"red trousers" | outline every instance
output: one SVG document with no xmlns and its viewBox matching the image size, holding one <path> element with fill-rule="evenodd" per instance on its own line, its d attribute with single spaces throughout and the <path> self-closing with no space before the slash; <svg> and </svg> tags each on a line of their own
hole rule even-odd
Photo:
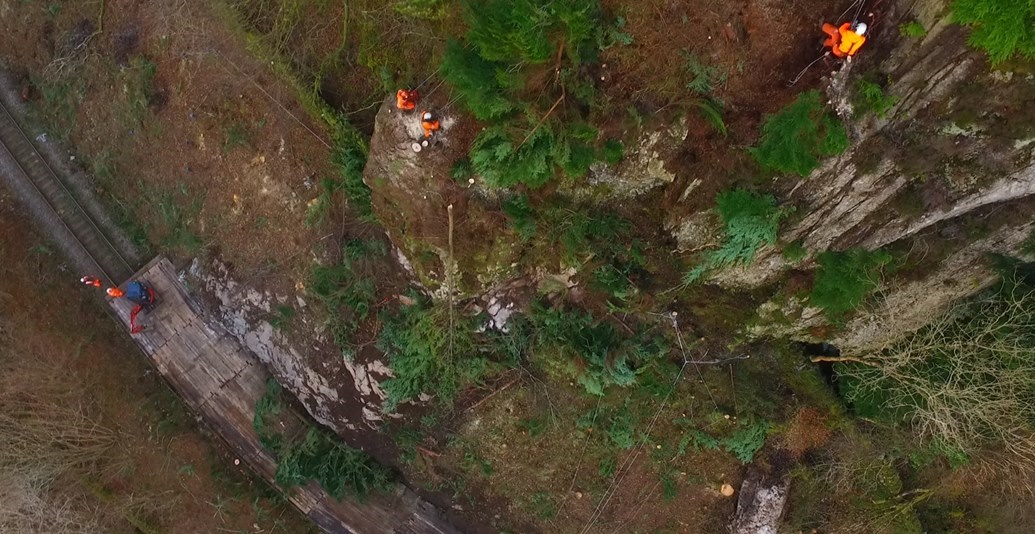
<svg viewBox="0 0 1035 534">
<path fill-rule="evenodd" d="M 830 47 L 835 56 L 840 57 L 844 57 L 848 54 L 846 54 L 840 50 L 841 38 L 840 30 L 836 27 L 828 23 L 824 23 L 822 26 L 822 31 L 830 37 L 822 44 L 826 47 Z"/>
</svg>

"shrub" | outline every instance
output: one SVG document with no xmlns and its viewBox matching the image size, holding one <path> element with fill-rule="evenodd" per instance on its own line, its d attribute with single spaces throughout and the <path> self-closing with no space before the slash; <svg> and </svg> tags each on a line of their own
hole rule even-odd
<svg viewBox="0 0 1035 534">
<path fill-rule="evenodd" d="M 699 99 L 693 102 L 693 105 L 698 108 L 702 115 L 713 127 L 718 132 L 724 137 L 728 137 L 728 129 L 722 116 L 721 109 L 721 104 L 713 100 Z"/>
<path fill-rule="evenodd" d="M 914 20 L 901 24 L 899 27 L 900 34 L 906 37 L 917 39 L 925 37 L 927 35 L 927 31 L 920 22 Z"/>
<path fill-rule="evenodd" d="M 310 227 L 317 226 L 325 221 L 333 202 L 335 193 L 341 189 L 341 182 L 330 178 L 326 178 L 320 181 L 320 195 L 311 201 L 307 207 L 306 214 L 305 224 Z"/>
<path fill-rule="evenodd" d="M 394 411 L 401 402 L 417 398 L 423 393 L 434 394 L 441 406 L 449 406 L 464 387 L 478 382 L 492 370 L 492 364 L 486 356 L 485 342 L 475 334 L 478 327 L 471 318 L 458 313 L 450 320 L 449 309 L 423 302 L 401 308 L 397 313 L 382 313 L 381 320 L 383 326 L 377 346 L 388 355 L 393 377 L 381 383 L 386 393 L 385 411 Z"/>
<path fill-rule="evenodd" d="M 557 145 L 553 155 L 555 163 L 560 166 L 568 177 L 575 178 L 585 175 L 595 161 L 605 159 L 603 150 L 597 151 L 593 145 L 599 133 L 597 129 L 584 122 L 566 123 L 558 136 Z"/>
<path fill-rule="evenodd" d="M 691 80 L 687 82 L 686 88 L 696 94 L 704 96 L 711 93 L 715 83 L 721 83 L 725 81 L 725 76 L 715 67 L 708 65 L 702 61 L 694 54 L 685 53 L 686 67 Z"/>
<path fill-rule="evenodd" d="M 604 161 L 611 165 L 616 165 L 623 159 L 625 150 L 624 144 L 620 141 L 616 140 L 609 140 L 605 142 L 602 153 Z"/>
<path fill-rule="evenodd" d="M 275 379 L 271 378 L 267 380 L 265 393 L 256 404 L 253 419 L 253 427 L 259 439 L 260 443 L 265 449 L 275 452 L 280 449 L 281 437 L 274 427 L 274 419 L 281 413 L 284 407 L 281 397 L 281 387 Z"/>
<path fill-rule="evenodd" d="M 467 49 L 457 41 L 450 41 L 447 45 L 441 68 L 444 77 L 452 86 L 469 111 L 480 120 L 498 119 L 514 111 L 516 105 L 507 97 L 507 89 L 518 82 L 513 75 L 504 67 L 483 59 L 476 51 Z"/>
<path fill-rule="evenodd" d="M 550 45 L 547 35 L 547 25 L 552 25 L 552 21 L 545 20 L 546 11 L 538 8 L 532 1 L 522 0 L 511 2 L 491 0 L 479 4 L 472 2 L 464 2 L 466 20 L 470 27 L 466 40 L 475 46 L 480 57 L 488 61 L 511 62 L 518 63 L 522 61 L 533 63 L 545 62 L 550 57 Z"/>
<path fill-rule="evenodd" d="M 263 447 L 277 456 L 276 481 L 285 491 L 314 480 L 339 501 L 349 495 L 361 501 L 373 491 L 388 492 L 392 487 L 394 478 L 391 471 L 379 464 L 365 452 L 347 446 L 334 434 L 308 425 L 305 433 L 300 440 L 293 440 L 288 436 L 283 435 L 276 424 L 276 417 L 285 410 L 281 386 L 272 378 L 267 381 L 266 392 L 256 405 L 253 426 Z"/>
<path fill-rule="evenodd" d="M 333 144 L 332 162 L 339 171 L 338 178 L 326 178 L 321 181 L 321 194 L 307 207 L 306 224 L 311 227 L 321 224 L 329 212 L 336 194 L 340 192 L 344 193 L 357 215 L 368 221 L 373 219 L 372 202 L 372 193 L 363 180 L 363 174 L 366 163 L 368 149 L 366 140 L 352 126 L 342 119 L 331 124 L 338 129 L 334 135 Z"/>
<path fill-rule="evenodd" d="M 466 158 L 463 158 L 456 161 L 450 169 L 450 175 L 454 182 L 466 186 L 468 185 L 468 180 L 472 177 L 474 172 L 470 160 Z"/>
<path fill-rule="evenodd" d="M 956 23 L 970 25 L 973 29 L 968 41 L 972 46 L 984 50 L 994 64 L 1002 63 L 1017 55 L 1030 59 L 1035 59 L 1035 3 L 1030 0 L 954 0 L 952 5 L 953 17 Z"/>
<path fill-rule="evenodd" d="M 935 437 L 916 450 L 911 451 L 908 455 L 910 465 L 915 469 L 922 469 L 929 466 L 939 459 L 943 458 L 948 461 L 950 468 L 955 470 L 963 467 L 971 463 L 971 457 L 963 449 L 946 442 L 942 437 Z"/>
<path fill-rule="evenodd" d="M 335 436 L 326 431 L 310 428 L 300 442 L 293 444 L 278 454 L 278 462 L 274 479 L 286 490 L 314 479 L 332 496 L 340 501 L 347 495 L 362 501 L 372 492 L 387 492 L 392 489 L 394 477 L 391 472 L 364 452 L 347 446 Z"/>
<path fill-rule="evenodd" d="M 634 422 L 634 418 L 627 405 L 623 405 L 610 419 L 610 424 L 607 430 L 607 437 L 612 444 L 620 449 L 630 449 L 636 444 Z"/>
<path fill-rule="evenodd" d="M 594 60 L 600 49 L 629 39 L 620 31 L 620 22 L 613 26 L 604 25 L 598 0 L 467 0 L 464 8 L 469 29 L 464 44 L 455 41 L 448 44 L 441 71 L 476 118 L 495 123 L 480 134 L 472 145 L 470 156 L 473 168 L 493 187 L 509 187 L 519 184 L 540 188 L 560 169 L 572 178 L 584 175 L 594 161 L 615 156 L 614 145 L 602 150 L 596 146 L 598 131 L 582 120 L 596 92 L 581 64 Z M 554 61 L 555 75 L 543 76 L 543 63 Z M 533 93 L 541 97 L 532 102 L 525 100 Z"/>
<path fill-rule="evenodd" d="M 827 251 L 816 257 L 819 267 L 811 297 L 812 304 L 823 309 L 829 320 L 836 323 L 843 321 L 845 315 L 859 306 L 880 281 L 881 269 L 892 261 L 891 255 L 882 251 L 869 251 L 857 248 L 841 252 Z"/>
<path fill-rule="evenodd" d="M 502 207 L 512 226 L 519 236 L 522 241 L 527 242 L 531 240 L 536 235 L 537 229 L 537 225 L 532 208 L 530 207 L 527 196 L 523 195 L 515 195 L 504 202 Z"/>
<path fill-rule="evenodd" d="M 602 51 L 618 45 L 622 45 L 627 46 L 632 44 L 634 40 L 631 34 L 625 32 L 626 20 L 623 16 L 617 16 L 611 24 L 602 24 L 597 27 L 596 42 L 597 48 Z"/>
<path fill-rule="evenodd" d="M 508 187 L 521 184 L 534 188 L 544 185 L 554 174 L 558 166 L 569 177 L 578 177 L 584 175 L 595 161 L 602 159 L 607 155 L 603 149 L 597 150 L 593 145 L 599 131 L 584 122 L 577 122 L 561 125 L 552 121 L 534 124 L 514 121 L 485 129 L 478 136 L 472 145 L 470 156 L 473 169 L 490 185 L 496 187 Z M 614 149 L 612 145 L 611 152 L 613 157 Z"/>
<path fill-rule="evenodd" d="M 541 212 L 541 216 L 544 220 L 542 227 L 549 229 L 551 244 L 559 244 L 562 250 L 564 260 L 570 265 L 579 264 L 591 255 L 611 259 L 628 249 L 624 242 L 631 226 L 629 221 L 607 212 L 592 213 L 587 210 L 552 207 Z"/>
<path fill-rule="evenodd" d="M 348 355 L 351 351 L 351 338 L 358 325 L 367 318 L 376 299 L 376 294 L 373 275 L 375 267 L 373 260 L 383 257 L 387 252 L 387 246 L 381 241 L 352 239 L 343 244 L 343 259 L 339 265 L 315 265 L 310 272 L 308 290 L 323 302 L 328 312 L 330 329 L 337 345 Z"/>
<path fill-rule="evenodd" d="M 573 377 L 584 387 L 587 393 L 600 396 L 608 386 L 615 385 L 625 387 L 635 383 L 637 374 L 643 371 L 669 349 L 660 338 L 639 334 L 624 339 L 610 322 L 596 320 L 591 313 L 547 307 L 540 303 L 534 303 L 528 318 L 531 327 L 536 332 L 535 345 L 539 349 L 540 363 Z"/>
<path fill-rule="evenodd" d="M 786 244 L 781 252 L 784 259 L 791 263 L 798 263 L 806 257 L 808 256 L 808 251 L 799 240 Z"/>
<path fill-rule="evenodd" d="M 600 290 L 620 299 L 625 299 L 631 292 L 632 286 L 626 273 L 618 267 L 612 264 L 606 264 L 599 267 L 593 271 L 593 284 L 596 289 Z"/>
<path fill-rule="evenodd" d="M 367 140 L 352 126 L 340 119 L 338 123 L 338 128 L 334 138 L 334 151 L 331 160 L 340 172 L 340 180 L 336 189 L 344 192 L 354 210 L 362 219 L 373 220 L 372 199 L 372 194 L 370 189 L 363 180 L 363 174 L 367 160 L 368 150 Z"/>
<path fill-rule="evenodd" d="M 604 388 L 609 385 L 628 386 L 635 382 L 635 372 L 626 358 L 611 358 L 611 351 L 620 344 L 620 337 L 614 327 L 606 322 L 596 322 L 590 312 L 568 311 L 562 308 L 549 308 L 537 303 L 530 312 L 529 319 L 537 333 L 536 344 L 541 348 L 552 349 L 559 358 L 559 365 L 567 374 L 574 375 L 587 392 L 594 395 L 603 395 Z"/>
<path fill-rule="evenodd" d="M 554 497 L 547 491 L 539 491 L 532 495 L 528 507 L 538 519 L 549 520 L 556 516 L 557 512 L 557 506 L 554 501 Z"/>
<path fill-rule="evenodd" d="M 291 320 L 296 315 L 296 311 L 293 307 L 285 305 L 280 305 L 275 308 L 267 320 L 268 323 L 275 329 L 279 330 L 284 329 Z"/>
<path fill-rule="evenodd" d="M 698 429 L 692 429 L 687 432 L 681 440 L 678 446 L 677 453 L 681 455 L 685 454 L 687 448 L 690 444 L 694 444 L 694 449 L 698 451 L 703 450 L 717 450 L 721 447 L 721 443 L 712 436 L 705 432 Z"/>
<path fill-rule="evenodd" d="M 733 455 L 740 461 L 745 464 L 749 463 L 753 460 L 754 456 L 763 446 L 766 438 L 769 426 L 767 422 L 763 421 L 752 423 L 747 423 L 744 428 L 740 428 L 728 437 L 722 439 L 721 443 L 724 449 Z"/>
<path fill-rule="evenodd" d="M 474 55 L 468 54 L 467 59 L 479 58 L 478 79 L 486 81 L 498 76 L 498 71 L 516 71 L 521 66 L 545 63 L 555 57 L 559 45 L 563 45 L 570 61 L 577 64 L 594 59 L 597 49 L 628 39 L 623 34 L 603 25 L 598 0 L 466 0 L 465 5 L 465 16 L 469 29 L 466 35 L 466 42 L 473 47 Z M 453 44 L 451 67 L 462 67 L 455 59 L 462 57 Z M 519 88 L 514 84 L 504 84 L 507 89 Z M 487 66 L 491 66 L 495 76 L 489 76 Z M 451 75 L 444 65 L 446 76 Z"/>
<path fill-rule="evenodd" d="M 786 216 L 786 211 L 777 208 L 775 199 L 770 195 L 762 195 L 740 189 L 721 192 L 717 198 L 717 211 L 724 224 L 725 236 L 723 247 L 713 255 L 713 264 L 718 267 L 752 261 L 758 249 L 762 246 L 775 244 L 780 220 Z"/>
<path fill-rule="evenodd" d="M 552 50 L 549 32 L 559 22 L 547 8 L 532 0 L 488 0 L 480 2 L 465 2 L 466 16 L 470 29 L 466 39 L 477 48 L 480 56 L 488 61 L 541 63 L 547 61 L 551 56 Z"/>
<path fill-rule="evenodd" d="M 849 147 L 848 135 L 842 124 L 824 108 L 820 92 L 813 90 L 801 94 L 794 102 L 776 114 L 768 116 L 763 127 L 759 145 L 749 150 L 755 158 L 764 168 L 780 172 L 806 176 L 819 166 L 819 158 L 839 154 Z"/>
<path fill-rule="evenodd" d="M 887 112 L 898 102 L 898 98 L 885 93 L 883 88 L 878 84 L 865 79 L 860 79 L 857 84 L 854 101 L 855 115 L 861 116 L 867 113 L 872 112 L 882 118 L 886 116 Z"/>
<path fill-rule="evenodd" d="M 508 187 L 520 184 L 525 184 L 531 187 L 539 187 L 545 184 L 554 174 L 554 151 L 556 147 L 556 140 L 551 130 L 545 126 L 523 135 L 512 137 L 507 128 L 496 126 L 487 129 L 479 134 L 472 145 L 470 156 L 473 168 L 490 185 L 496 187 Z"/>
<path fill-rule="evenodd" d="M 695 282 L 711 269 L 727 267 L 753 261 L 757 250 L 765 245 L 772 245 L 776 243 L 780 221 L 787 215 L 787 211 L 777 208 L 775 198 L 770 195 L 763 195 L 740 189 L 723 191 L 718 195 L 716 209 L 724 225 L 723 243 L 720 248 L 705 255 L 704 261 L 685 275 L 684 283 L 689 284 Z"/>
</svg>

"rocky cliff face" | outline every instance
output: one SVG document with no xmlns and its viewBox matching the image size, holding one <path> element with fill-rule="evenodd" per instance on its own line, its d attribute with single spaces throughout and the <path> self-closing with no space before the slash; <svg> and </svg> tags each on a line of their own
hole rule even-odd
<svg viewBox="0 0 1035 534">
<path fill-rule="evenodd" d="M 787 242 L 799 240 L 811 255 L 793 266 L 773 250 L 763 252 L 752 266 L 716 274 L 715 281 L 724 285 L 757 287 L 775 279 L 792 267 L 808 268 L 815 253 L 852 247 L 874 249 L 894 244 L 908 245 L 922 267 L 916 268 L 908 280 L 891 276 L 879 288 L 880 301 L 854 318 L 833 342 L 848 352 L 860 352 L 919 328 L 954 301 L 984 288 L 996 278 L 983 258 L 988 253 L 1017 253 L 1018 245 L 1030 234 L 1035 181 L 1035 131 L 1027 102 L 1035 101 L 1035 77 L 1029 72 L 991 70 L 981 54 L 966 47 L 964 30 L 934 16 L 938 2 L 924 2 L 911 12 L 933 30 L 920 41 L 903 40 L 876 66 L 857 63 L 831 77 L 828 96 L 853 128 L 853 145 L 794 186 L 789 199 L 804 216 L 780 236 Z M 886 115 L 859 122 L 850 117 L 851 86 L 842 79 L 859 75 L 860 69 L 874 69 L 893 80 L 886 91 L 899 100 Z M 824 323 L 818 312 L 799 301 L 764 305 L 761 314 L 774 310 L 796 319 L 791 326 L 757 329 L 755 333 L 774 332 L 812 339 L 809 330 Z"/>
<path fill-rule="evenodd" d="M 234 278 L 225 264 L 215 261 L 205 264 L 196 259 L 182 277 L 209 298 L 210 319 L 214 328 L 223 328 L 257 356 L 283 386 L 293 393 L 315 420 L 343 435 L 376 427 L 383 418 L 381 407 L 385 396 L 379 382 L 392 375 L 386 363 L 380 359 L 363 354 L 355 358 L 328 358 L 327 354 L 335 354 L 323 323 L 313 315 L 308 302 L 301 296 L 290 297 L 256 290 Z M 276 307 L 286 305 L 297 309 L 298 330 L 316 335 L 292 336 L 270 322 Z"/>
<path fill-rule="evenodd" d="M 374 205 L 378 219 L 383 224 L 400 253 L 401 261 L 423 287 L 434 293 L 443 294 L 447 280 L 453 284 L 453 291 L 461 295 L 478 294 L 514 277 L 512 265 L 518 252 L 514 236 L 508 234 L 505 220 L 489 215 L 487 208 L 499 201 L 496 194 L 478 188 L 477 182 L 469 182 L 467 178 L 453 179 L 453 163 L 464 158 L 475 133 L 469 123 L 460 123 L 449 109 L 438 109 L 430 103 L 425 104 L 441 116 L 442 127 L 428 147 L 415 152 L 413 145 L 422 135 L 418 113 L 398 111 L 392 99 L 387 99 L 377 115 L 364 180 L 374 192 Z M 454 229 L 453 241 L 455 261 L 451 259 L 449 247 L 449 205 L 453 205 Z"/>
</svg>

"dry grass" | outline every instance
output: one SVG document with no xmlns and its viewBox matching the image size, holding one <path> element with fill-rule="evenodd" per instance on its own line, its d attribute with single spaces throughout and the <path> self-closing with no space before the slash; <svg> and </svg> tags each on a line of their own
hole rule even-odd
<svg viewBox="0 0 1035 534">
<path fill-rule="evenodd" d="M 832 434 L 827 422 L 827 417 L 816 409 L 809 407 L 798 410 L 785 436 L 785 445 L 797 459 L 811 450 L 819 448 L 826 444 Z"/>
<path fill-rule="evenodd" d="M 116 433 L 96 423 L 76 400 L 73 375 L 54 371 L 63 367 L 37 353 L 27 353 L 6 343 L 0 349 L 0 477 L 0 532 L 53 533 L 103 531 L 98 511 L 88 506 L 72 492 L 61 490 L 94 469 L 116 443 Z"/>
<path fill-rule="evenodd" d="M 849 395 L 851 401 L 865 392 L 878 391 L 887 396 L 882 408 L 890 413 L 904 413 L 910 416 L 917 435 L 924 441 L 943 442 L 979 460 L 976 464 L 987 470 L 1006 472 L 1016 469 L 1035 474 L 1035 441 L 1031 424 L 1035 411 L 1035 365 L 1032 334 L 1035 329 L 1035 291 L 1013 284 L 977 302 L 959 306 L 905 340 L 889 344 L 868 359 L 869 365 L 847 365 L 842 373 L 858 384 Z M 1030 482 L 1024 485 L 1031 491 L 1033 486 Z"/>
<path fill-rule="evenodd" d="M 104 531 L 96 511 L 85 507 L 73 497 L 52 492 L 47 486 L 39 484 L 30 476 L 0 470 L 0 532 L 23 533 L 88 533 Z"/>
</svg>

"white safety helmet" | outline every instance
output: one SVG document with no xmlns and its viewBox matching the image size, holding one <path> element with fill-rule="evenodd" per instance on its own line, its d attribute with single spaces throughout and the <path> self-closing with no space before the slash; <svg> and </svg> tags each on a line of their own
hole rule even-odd
<svg viewBox="0 0 1035 534">
<path fill-rule="evenodd" d="M 433 116 L 431 112 L 426 112 L 422 115 L 422 119 L 425 120 L 430 120 L 434 117 Z"/>
<path fill-rule="evenodd" d="M 861 36 L 864 35 L 868 28 L 867 24 L 862 22 L 861 22 L 856 25 L 855 29 L 855 33 L 856 33 Z"/>
</svg>

